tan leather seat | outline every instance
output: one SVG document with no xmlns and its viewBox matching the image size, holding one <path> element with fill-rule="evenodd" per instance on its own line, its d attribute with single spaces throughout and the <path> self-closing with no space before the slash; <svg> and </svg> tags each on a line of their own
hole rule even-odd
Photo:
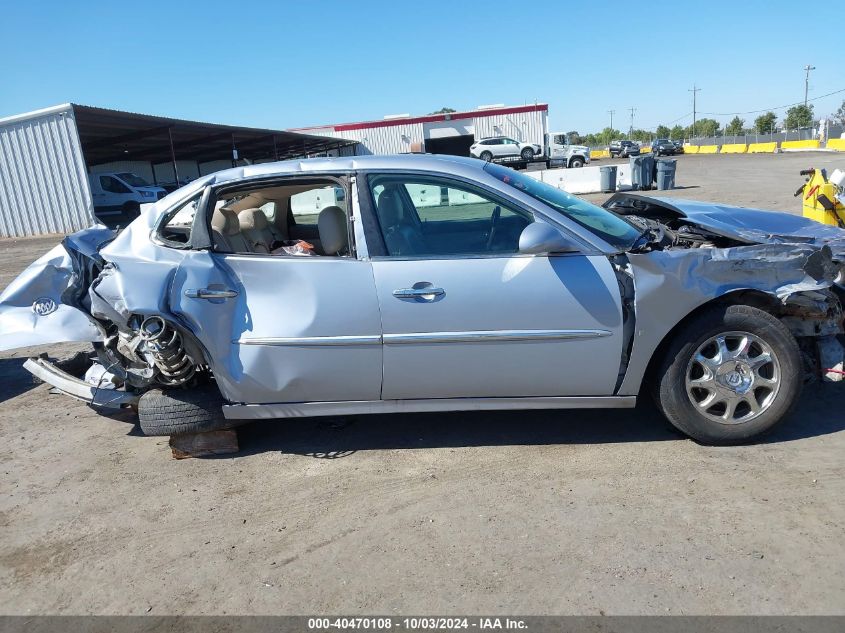
<svg viewBox="0 0 845 633">
<path fill-rule="evenodd" d="M 263 211 L 259 208 L 243 209 L 238 214 L 241 232 L 248 242 L 252 252 L 259 253 L 269 253 L 275 239 L 269 227 L 269 223 Z"/>
<path fill-rule="evenodd" d="M 233 210 L 222 207 L 214 210 L 211 223 L 212 229 L 213 239 L 216 250 L 223 252 L 230 252 L 234 253 L 251 252 L 249 245 L 242 233 L 237 213 Z"/>
<path fill-rule="evenodd" d="M 347 218 L 345 213 L 340 207 L 334 206 L 330 206 L 323 209 L 318 216 L 318 228 L 322 250 L 325 255 L 342 255 L 347 254 L 349 243 Z"/>
</svg>

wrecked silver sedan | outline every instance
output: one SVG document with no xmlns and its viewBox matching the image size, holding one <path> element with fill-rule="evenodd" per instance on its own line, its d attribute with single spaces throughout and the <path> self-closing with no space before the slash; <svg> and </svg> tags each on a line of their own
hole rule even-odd
<svg viewBox="0 0 845 633">
<path fill-rule="evenodd" d="M 602 209 L 511 169 L 470 159 L 426 156 L 374 156 L 282 162 L 232 169 L 205 177 L 153 204 L 120 233 L 97 226 L 73 235 L 31 266 L 0 296 L 0 349 L 88 340 L 94 347 L 86 369 L 71 376 L 42 356 L 26 362 L 30 371 L 66 393 L 104 407 L 137 405 L 142 429 L 153 436 L 233 428 L 240 420 L 415 411 L 607 407 L 633 407 L 639 394 L 650 391 L 668 420 L 689 436 L 708 443 L 744 442 L 770 429 L 790 411 L 808 377 L 838 376 L 842 368 L 839 242 L 844 232 L 793 217 L 790 231 L 754 226 L 755 212 L 744 210 L 740 223 L 730 210 L 709 205 L 710 223 L 672 203 L 633 194 L 618 194 Z"/>
</svg>

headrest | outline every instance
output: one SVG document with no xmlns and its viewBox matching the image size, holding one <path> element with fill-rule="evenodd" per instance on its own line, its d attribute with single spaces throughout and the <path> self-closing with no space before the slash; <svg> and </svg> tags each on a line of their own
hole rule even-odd
<svg viewBox="0 0 845 633">
<path fill-rule="evenodd" d="M 384 228 L 390 228 L 398 225 L 401 221 L 401 207 L 397 193 L 394 189 L 386 187 L 381 193 L 378 200 L 377 207 L 378 216 Z"/>
<path fill-rule="evenodd" d="M 348 231 L 346 214 L 340 207 L 334 206 L 328 206 L 321 211 L 318 217 L 318 229 L 323 252 L 327 255 L 336 255 L 345 250 L 348 245 Z"/>
<path fill-rule="evenodd" d="M 213 230 L 224 235 L 233 235 L 240 232 L 240 225 L 238 216 L 233 210 L 222 207 L 214 210 L 211 223 Z"/>
<path fill-rule="evenodd" d="M 244 209 L 238 213 L 238 218 L 241 230 L 262 230 L 266 229 L 268 225 L 268 221 L 263 211 L 258 208 L 252 208 L 250 209 Z"/>
</svg>

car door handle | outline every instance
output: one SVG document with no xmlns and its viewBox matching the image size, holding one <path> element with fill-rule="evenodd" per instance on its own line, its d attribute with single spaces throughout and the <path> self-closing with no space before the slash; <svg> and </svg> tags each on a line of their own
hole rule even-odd
<svg viewBox="0 0 845 633">
<path fill-rule="evenodd" d="M 445 290 L 441 288 L 429 286 L 428 287 L 416 288 L 408 288 L 398 289 L 393 291 L 393 296 L 400 299 L 409 298 L 423 298 L 439 296 L 445 294 Z"/>
<path fill-rule="evenodd" d="M 218 299 L 233 298 L 238 296 L 238 292 L 233 290 L 225 289 L 216 289 L 202 288 L 200 289 L 189 289 L 185 291 L 185 296 L 190 298 L 207 299 Z"/>
</svg>

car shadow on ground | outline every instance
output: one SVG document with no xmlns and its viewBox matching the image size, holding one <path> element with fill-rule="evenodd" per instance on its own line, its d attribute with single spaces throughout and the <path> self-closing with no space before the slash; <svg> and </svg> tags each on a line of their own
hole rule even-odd
<svg viewBox="0 0 845 633">
<path fill-rule="evenodd" d="M 685 438 L 665 420 L 649 399 L 643 398 L 635 409 L 512 411 L 402 414 L 262 421 L 245 425 L 239 429 L 240 455 L 279 452 L 331 459 L 343 457 L 365 450 L 443 448 L 523 445 L 634 443 L 676 440 Z M 845 414 L 834 403 L 841 402 L 845 389 L 829 385 L 809 385 L 794 412 L 774 432 L 755 443 L 778 443 L 825 435 L 845 430 Z"/>
<path fill-rule="evenodd" d="M 35 387 L 39 384 L 30 373 L 23 369 L 23 364 L 26 358 L 0 358 L 0 402 L 4 402 L 24 393 Z"/>
</svg>

